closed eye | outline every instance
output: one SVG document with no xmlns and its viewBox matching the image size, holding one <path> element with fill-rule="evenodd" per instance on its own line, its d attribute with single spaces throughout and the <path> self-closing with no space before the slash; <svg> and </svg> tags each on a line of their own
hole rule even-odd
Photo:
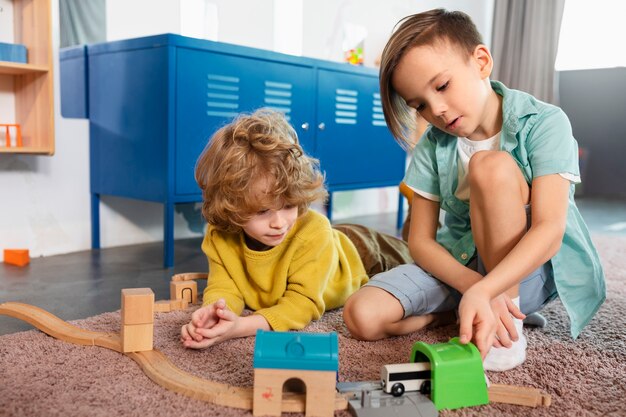
<svg viewBox="0 0 626 417">
<path fill-rule="evenodd" d="M 448 87 L 449 83 L 450 82 L 447 82 L 437 87 L 436 88 L 437 91 L 443 91 Z"/>
</svg>

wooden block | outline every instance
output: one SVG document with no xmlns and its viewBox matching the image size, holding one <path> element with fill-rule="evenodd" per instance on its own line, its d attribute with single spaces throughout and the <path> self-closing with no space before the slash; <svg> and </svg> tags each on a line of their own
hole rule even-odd
<svg viewBox="0 0 626 417">
<path fill-rule="evenodd" d="M 156 301 L 154 305 L 154 311 L 157 312 L 170 312 L 171 310 L 171 304 L 170 300 L 159 300 L 161 301 Z"/>
<path fill-rule="evenodd" d="M 149 351 L 153 349 L 153 335 L 154 323 L 149 323 L 147 324 L 143 324 L 123 325 L 121 331 L 122 349 L 123 353 L 132 352 Z"/>
<path fill-rule="evenodd" d="M 488 389 L 489 401 L 510 404 L 526 406 L 532 407 L 543 406 L 547 407 L 551 405 L 551 395 L 543 393 L 539 390 L 535 388 L 509 385 L 495 384 L 491 384 Z"/>
<path fill-rule="evenodd" d="M 189 304 L 187 300 L 185 299 L 178 299 L 174 300 L 169 300 L 170 304 L 170 311 L 172 311 L 183 310 L 187 308 Z"/>
<path fill-rule="evenodd" d="M 121 318 L 122 325 L 127 325 L 146 324 L 154 322 L 154 292 L 149 288 L 132 288 L 130 289 L 122 289 Z"/>
<path fill-rule="evenodd" d="M 188 303 L 192 303 L 192 304 L 197 302 L 197 282 L 192 280 L 188 281 L 170 281 L 170 297 L 172 300 L 179 299 L 185 299 Z"/>
<path fill-rule="evenodd" d="M 156 301 L 154 305 L 154 312 L 169 312 L 174 311 L 183 310 L 187 308 L 189 304 L 186 299 L 177 299 L 173 300 L 164 300 Z"/>
<path fill-rule="evenodd" d="M 29 250 L 27 249 L 6 249 L 3 251 L 4 259 L 4 263 L 18 266 L 22 267 L 30 263 Z"/>
</svg>

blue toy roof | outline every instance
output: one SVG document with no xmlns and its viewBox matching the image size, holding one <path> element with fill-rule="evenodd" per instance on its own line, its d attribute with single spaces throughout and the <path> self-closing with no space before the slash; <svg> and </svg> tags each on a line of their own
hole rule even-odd
<svg viewBox="0 0 626 417">
<path fill-rule="evenodd" d="M 338 371 L 338 340 L 337 333 L 278 332 L 258 330 L 256 336 L 254 358 L 254 368 L 285 369 Z"/>
</svg>

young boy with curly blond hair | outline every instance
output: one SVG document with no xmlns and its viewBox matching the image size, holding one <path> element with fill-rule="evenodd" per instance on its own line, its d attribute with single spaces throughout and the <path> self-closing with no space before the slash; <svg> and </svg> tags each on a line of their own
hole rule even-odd
<svg viewBox="0 0 626 417">
<path fill-rule="evenodd" d="M 333 228 L 327 218 L 308 208 L 312 202 L 324 199 L 327 195 L 317 161 L 305 155 L 298 142 L 297 135 L 281 113 L 262 109 L 250 115 L 244 114 L 215 133 L 200 157 L 196 169 L 196 179 L 203 192 L 203 215 L 209 224 L 201 247 L 208 257 L 209 273 L 202 306 L 192 314 L 191 321 L 181 328 L 181 341 L 186 348 L 204 348 L 229 339 L 254 335 L 257 329 L 284 331 L 303 328 L 313 320 L 319 319 L 325 311 L 341 307 L 349 296 L 367 282 L 371 275 L 411 261 L 406 242 L 357 225 L 341 225 Z M 240 316 L 245 307 L 255 312 L 250 315 Z"/>
</svg>

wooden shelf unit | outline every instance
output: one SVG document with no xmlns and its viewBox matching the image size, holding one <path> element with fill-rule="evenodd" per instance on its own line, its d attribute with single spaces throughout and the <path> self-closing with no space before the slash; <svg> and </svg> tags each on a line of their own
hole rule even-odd
<svg viewBox="0 0 626 417">
<path fill-rule="evenodd" d="M 23 147 L 0 147 L 0 153 L 16 153 L 54 155 L 54 89 L 52 41 L 51 0 L 13 0 L 14 43 L 26 45 L 28 60 L 28 64 L 0 61 L 0 77 L 13 77 L 15 101 L 15 121 L 0 119 L 0 123 L 16 123 L 21 125 Z"/>
</svg>

